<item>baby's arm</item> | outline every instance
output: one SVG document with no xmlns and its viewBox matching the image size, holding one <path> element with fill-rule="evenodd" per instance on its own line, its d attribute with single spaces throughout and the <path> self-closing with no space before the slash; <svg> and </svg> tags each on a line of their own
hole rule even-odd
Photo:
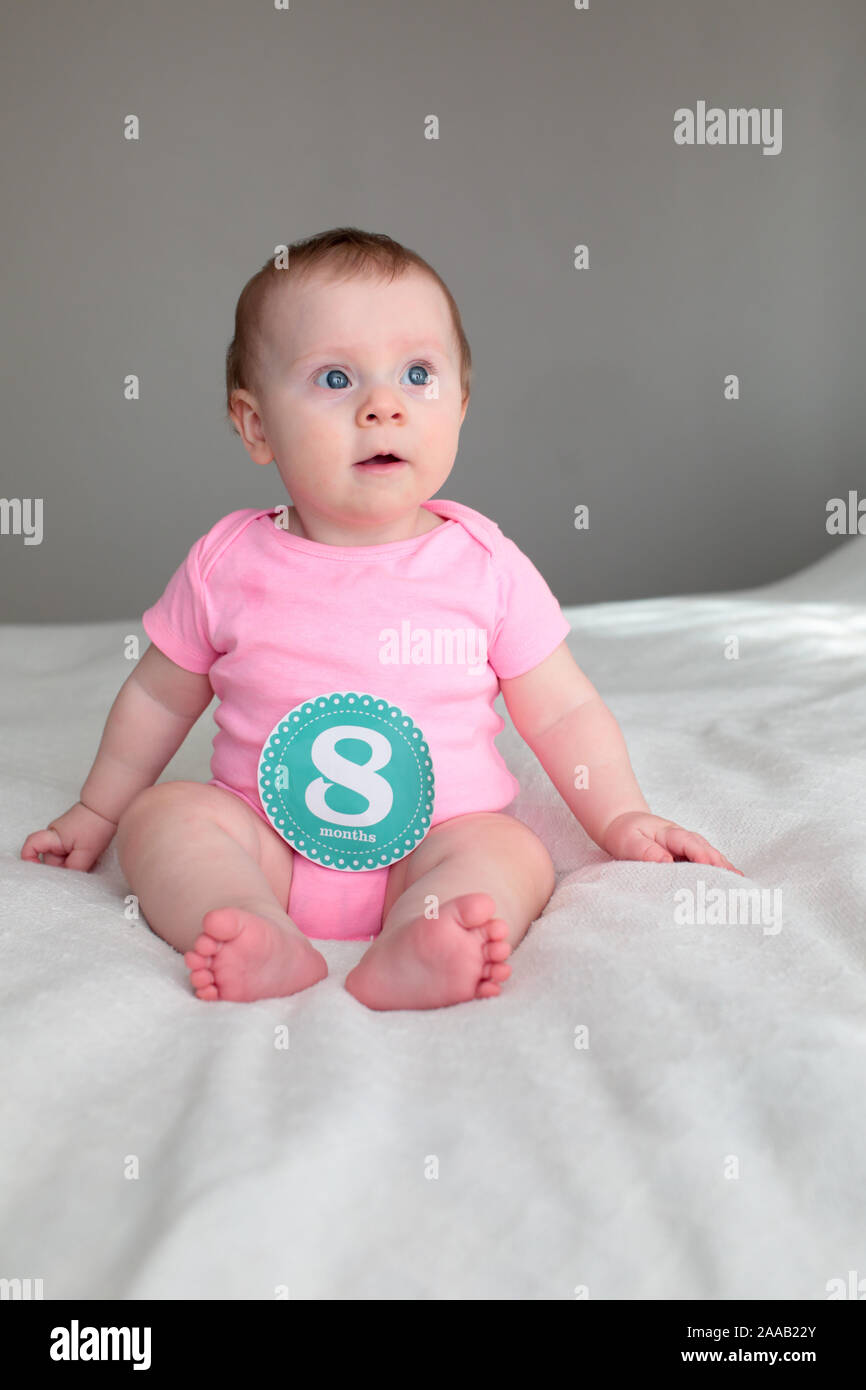
<svg viewBox="0 0 866 1390">
<path fill-rule="evenodd" d="M 619 724 L 587 677 L 581 673 L 564 640 L 544 662 L 519 677 L 499 681 L 514 726 L 534 753 L 566 803 L 594 841 L 614 857 L 671 863 L 675 856 L 737 870 L 701 836 L 651 813 L 636 780 Z"/>
<path fill-rule="evenodd" d="M 122 687 L 110 711 L 95 762 L 82 788 L 81 803 L 116 823 L 137 792 L 154 783 L 183 742 L 193 725 L 211 702 L 213 694 L 208 675 L 189 672 L 178 666 L 157 647 L 151 644 Z"/>
<path fill-rule="evenodd" d="M 21 857 L 36 862 L 43 853 L 44 863 L 88 870 L 110 842 L 122 814 L 138 792 L 154 784 L 214 695 L 207 674 L 191 673 L 172 662 L 160 649 L 151 644 L 123 685 L 110 710 L 95 761 L 82 788 L 80 801 L 45 829 L 29 835 L 22 848 Z"/>
</svg>

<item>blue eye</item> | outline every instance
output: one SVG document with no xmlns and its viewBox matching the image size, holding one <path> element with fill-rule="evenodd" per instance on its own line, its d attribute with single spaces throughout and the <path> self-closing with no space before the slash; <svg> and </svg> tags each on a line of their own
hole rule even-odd
<svg viewBox="0 0 866 1390">
<path fill-rule="evenodd" d="M 407 370 L 410 374 L 419 371 L 423 372 L 425 377 L 430 375 L 427 366 L 422 363 L 418 363 L 413 365 Z M 421 386 L 428 384 L 427 381 L 420 381 L 412 379 L 412 384 Z"/>
<path fill-rule="evenodd" d="M 323 369 L 323 371 L 315 378 L 315 384 L 319 384 L 320 377 L 325 376 L 329 388 L 344 389 L 349 383 L 348 375 L 340 369 Z M 428 380 L 431 370 L 427 364 L 419 362 L 414 364 L 406 371 L 410 373 L 423 372 L 425 380 L 419 380 L 413 376 L 410 384 L 417 386 L 423 386 L 429 384 Z M 332 378 L 337 378 L 336 382 Z"/>
<path fill-rule="evenodd" d="M 321 373 L 327 376 L 329 386 L 334 384 L 331 379 L 335 377 L 342 378 L 344 383 L 348 384 L 348 378 L 342 370 L 338 369 L 328 369 L 325 373 Z M 342 389 L 343 383 L 339 381 L 335 384 Z M 316 384 L 318 384 L 318 378 L 316 378 Z"/>
</svg>

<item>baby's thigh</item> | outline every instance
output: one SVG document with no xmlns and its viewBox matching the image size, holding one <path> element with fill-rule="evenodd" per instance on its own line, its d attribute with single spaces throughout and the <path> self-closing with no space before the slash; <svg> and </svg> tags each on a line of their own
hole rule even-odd
<svg viewBox="0 0 866 1390">
<path fill-rule="evenodd" d="M 537 835 L 522 821 L 504 810 L 492 812 L 467 812 L 437 823 L 412 852 L 391 867 L 385 903 L 385 915 L 402 892 L 426 873 L 454 855 L 467 855 L 475 861 L 496 860 L 507 866 L 547 879 L 556 879 L 549 851 Z"/>
<path fill-rule="evenodd" d="M 216 826 L 230 835 L 260 867 L 274 895 L 285 910 L 291 883 L 294 853 L 291 848 L 240 795 L 220 786 L 190 781 L 177 780 L 160 783 L 145 789 L 136 796 L 122 817 L 118 827 L 118 853 L 134 851 L 135 841 L 147 835 L 150 827 L 174 833 L 180 841 L 191 833 L 191 825 L 206 835 L 209 827 Z"/>
</svg>

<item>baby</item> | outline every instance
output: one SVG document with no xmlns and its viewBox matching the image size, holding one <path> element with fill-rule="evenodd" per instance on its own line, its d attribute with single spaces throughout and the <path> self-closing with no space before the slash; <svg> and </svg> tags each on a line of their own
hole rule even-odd
<svg viewBox="0 0 866 1390">
<path fill-rule="evenodd" d="M 228 416 L 255 464 L 274 462 L 293 505 L 234 511 L 201 536 L 142 621 L 151 642 L 111 707 L 97 756 L 76 805 L 24 842 L 22 858 L 88 871 L 116 834 L 120 864 L 151 928 L 184 955 L 193 991 L 202 1000 L 248 1001 L 300 992 L 328 974 L 314 938 L 371 941 L 344 987 L 371 1010 L 428 1009 L 496 995 L 511 972 L 507 958 L 545 908 L 556 883 L 550 853 L 528 826 L 504 810 L 520 788 L 493 743 L 504 723 L 492 707 L 500 689 L 514 725 L 588 834 L 613 858 L 659 862 L 686 859 L 737 870 L 702 837 L 650 812 L 634 776 L 619 725 L 567 650 L 568 623 L 540 572 L 494 522 L 471 507 L 434 498 L 451 473 L 469 400 L 471 358 L 456 302 L 428 262 L 385 236 L 342 227 L 294 244 L 250 279 L 240 297 L 226 365 Z M 155 782 L 216 693 L 218 700 L 210 782 Z"/>
</svg>

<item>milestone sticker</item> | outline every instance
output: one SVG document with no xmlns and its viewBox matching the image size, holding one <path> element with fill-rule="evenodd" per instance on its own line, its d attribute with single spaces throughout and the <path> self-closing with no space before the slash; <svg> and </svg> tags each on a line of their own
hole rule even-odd
<svg viewBox="0 0 866 1390">
<path fill-rule="evenodd" d="M 342 872 L 365 871 L 386 867 L 413 851 L 429 831 L 434 801 L 434 774 L 429 748 L 420 729 L 406 712 L 382 697 L 357 692 L 329 692 L 298 704 L 277 722 L 263 746 L 259 761 L 258 786 L 261 804 L 272 826 L 301 856 Z"/>
</svg>

